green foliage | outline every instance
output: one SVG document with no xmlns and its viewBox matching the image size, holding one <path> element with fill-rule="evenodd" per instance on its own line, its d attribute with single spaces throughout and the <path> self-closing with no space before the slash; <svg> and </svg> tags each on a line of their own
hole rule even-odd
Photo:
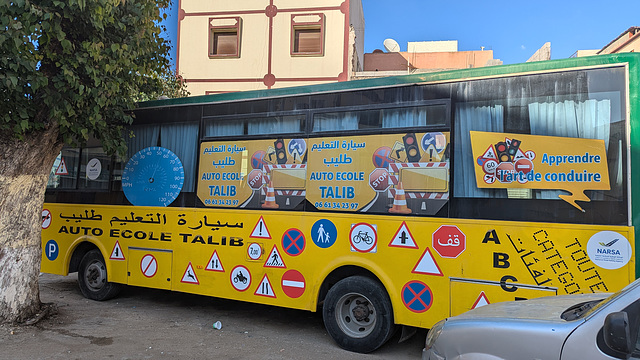
<svg viewBox="0 0 640 360">
<path fill-rule="evenodd" d="M 187 95 L 184 88 L 171 72 L 168 57 L 170 46 L 160 35 L 161 29 L 157 24 L 162 18 L 161 9 L 170 5 L 170 0 L 37 0 L 0 0 L 0 137 L 24 138 L 26 134 L 43 130 L 51 126 L 59 126 L 60 140 L 76 146 L 92 136 L 100 139 L 106 151 L 124 153 L 125 143 L 121 136 L 123 127 L 133 121 L 129 110 L 135 108 L 135 101 L 165 95 L 174 97 Z"/>
<path fill-rule="evenodd" d="M 151 88 L 142 89 L 134 99 L 137 102 L 156 100 L 163 96 L 170 98 L 176 98 L 189 96 L 190 93 L 186 90 L 186 85 L 180 77 L 173 74 L 153 74 L 152 76 L 156 77 L 162 84 L 162 89 L 149 89 Z"/>
</svg>

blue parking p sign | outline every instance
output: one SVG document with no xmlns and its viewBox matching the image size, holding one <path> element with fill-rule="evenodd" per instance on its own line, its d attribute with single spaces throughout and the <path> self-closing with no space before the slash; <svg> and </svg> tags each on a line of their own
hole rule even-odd
<svg viewBox="0 0 640 360">
<path fill-rule="evenodd" d="M 46 256 L 50 261 L 54 261 L 57 258 L 59 250 L 59 247 L 55 240 L 50 240 L 46 243 L 44 251 Z"/>
</svg>

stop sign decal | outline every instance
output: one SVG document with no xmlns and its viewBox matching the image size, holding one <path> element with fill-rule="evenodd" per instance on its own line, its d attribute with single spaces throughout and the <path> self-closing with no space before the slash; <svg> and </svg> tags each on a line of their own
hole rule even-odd
<svg viewBox="0 0 640 360">
<path fill-rule="evenodd" d="M 457 258 L 466 248 L 466 239 L 465 235 L 457 226 L 451 225 L 441 225 L 433 234 L 433 248 L 442 258 Z"/>
<path fill-rule="evenodd" d="M 390 185 L 389 174 L 387 170 L 383 168 L 376 168 L 370 173 L 369 178 L 369 185 L 377 192 L 383 192 L 387 190 Z"/>
<path fill-rule="evenodd" d="M 255 169 L 251 171 L 247 177 L 247 183 L 252 190 L 259 190 L 262 186 L 264 181 L 263 180 L 263 174 L 261 170 Z"/>
</svg>

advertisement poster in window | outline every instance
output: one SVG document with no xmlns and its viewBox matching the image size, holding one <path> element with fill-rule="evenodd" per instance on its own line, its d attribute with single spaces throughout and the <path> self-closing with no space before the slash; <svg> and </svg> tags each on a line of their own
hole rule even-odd
<svg viewBox="0 0 640 360">
<path fill-rule="evenodd" d="M 198 197 L 205 206 L 216 206 L 240 208 L 267 209 L 295 209 L 301 204 L 305 197 L 307 151 L 307 141 L 303 139 L 279 139 L 225 142 L 205 142 L 201 144 L 198 178 Z"/>
<path fill-rule="evenodd" d="M 315 208 L 322 211 L 334 211 L 434 215 L 447 203 L 449 196 L 449 133 L 431 132 L 427 133 L 407 133 L 349 137 L 328 137 L 308 139 L 278 139 L 231 142 L 206 142 L 201 145 L 200 156 L 198 196 L 205 206 L 263 209 L 300 209 L 305 199 Z"/>
<path fill-rule="evenodd" d="M 470 136 L 472 144 L 476 182 L 479 188 L 533 189 L 542 191 L 537 196 L 541 198 L 561 198 L 582 211 L 581 207 L 576 201 L 590 201 L 589 197 L 585 195 L 584 190 L 610 190 L 610 185 L 605 144 L 603 140 L 517 134 L 479 132 L 471 131 Z"/>
<path fill-rule="evenodd" d="M 428 133 L 407 133 L 349 137 L 309 139 L 309 148 L 307 194 L 307 200 L 319 210 L 385 213 L 434 215 L 448 202 L 449 188 L 449 133 L 430 132 Z"/>
</svg>

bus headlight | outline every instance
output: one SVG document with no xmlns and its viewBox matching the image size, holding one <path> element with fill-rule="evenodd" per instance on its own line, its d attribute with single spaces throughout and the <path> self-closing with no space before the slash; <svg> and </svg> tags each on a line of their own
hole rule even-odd
<svg viewBox="0 0 640 360">
<path fill-rule="evenodd" d="M 425 345 L 425 349 L 427 350 L 431 348 L 441 333 L 446 321 L 446 319 L 440 321 L 433 326 L 429 331 L 426 338 Z"/>
</svg>

